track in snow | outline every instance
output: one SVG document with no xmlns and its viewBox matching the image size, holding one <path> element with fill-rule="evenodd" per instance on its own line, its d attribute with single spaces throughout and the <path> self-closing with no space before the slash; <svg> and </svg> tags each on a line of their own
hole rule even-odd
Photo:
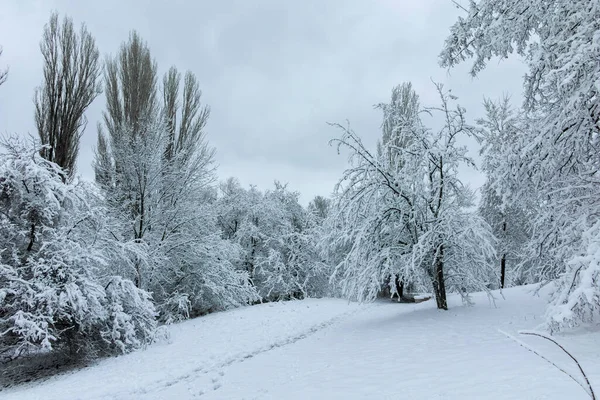
<svg viewBox="0 0 600 400">
<path fill-rule="evenodd" d="M 522 329 L 533 329 L 541 322 L 546 302 L 545 297 L 532 297 L 530 287 L 505 290 L 505 299 L 498 297 L 495 308 L 482 293 L 474 296 L 475 307 L 463 307 L 458 296 L 449 298 L 450 311 L 437 311 L 433 301 L 417 304 L 396 304 L 383 301 L 364 307 L 333 299 L 310 300 L 254 306 L 216 314 L 171 326 L 172 342 L 121 357 L 103 361 L 92 367 L 38 384 L 24 386 L 0 393 L 3 399 L 164 399 L 168 398 L 209 400 L 214 399 L 342 399 L 346 400 L 372 398 L 383 399 L 411 398 L 444 399 L 587 399 L 587 393 L 560 371 L 499 333 L 498 329 L 513 334 Z M 561 338 L 561 342 L 578 357 L 594 386 L 600 388 L 600 334 L 597 329 Z M 577 367 L 552 345 L 530 338 L 522 338 L 566 371 Z"/>
<path fill-rule="evenodd" d="M 244 362 L 261 354 L 286 346 L 293 344 L 329 327 L 351 316 L 360 312 L 364 312 L 367 307 L 357 310 L 353 310 L 311 327 L 309 329 L 294 336 L 277 341 L 269 345 L 247 353 L 239 354 L 217 364 L 209 366 L 199 367 L 189 373 L 172 380 L 159 382 L 151 387 L 129 393 L 124 397 L 139 398 L 140 395 L 145 397 L 151 395 L 161 392 L 173 386 L 197 381 L 206 377 L 210 378 L 210 382 L 207 386 L 207 388 L 196 391 L 188 387 L 187 390 L 191 397 L 198 397 L 203 395 L 210 390 L 218 390 L 221 386 L 221 378 L 225 375 L 224 368 L 229 367 L 235 364 Z"/>
</svg>

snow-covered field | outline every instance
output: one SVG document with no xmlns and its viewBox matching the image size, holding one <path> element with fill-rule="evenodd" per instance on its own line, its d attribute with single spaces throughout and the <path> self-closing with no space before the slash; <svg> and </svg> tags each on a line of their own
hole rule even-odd
<svg viewBox="0 0 600 400">
<path fill-rule="evenodd" d="M 157 344 L 144 351 L 102 361 L 85 369 L 55 377 L 43 382 L 21 386 L 0 392 L 0 398 L 6 399 L 304 399 L 589 399 L 582 388 L 564 373 L 503 335 L 498 330 L 517 336 L 518 330 L 535 328 L 541 321 L 546 301 L 529 293 L 532 287 L 504 290 L 505 300 L 497 293 L 496 308 L 481 294 L 475 295 L 475 307 L 463 307 L 458 297 L 450 297 L 450 311 L 437 311 L 433 301 L 417 304 L 400 304 L 384 301 L 366 305 L 350 304 L 342 300 L 324 299 L 265 304 L 211 315 L 169 327 L 171 341 Z M 600 332 L 587 331 L 560 337 L 559 341 L 578 358 L 600 395 Z M 576 365 L 548 341 L 534 337 L 519 338 L 581 381 Z"/>
</svg>

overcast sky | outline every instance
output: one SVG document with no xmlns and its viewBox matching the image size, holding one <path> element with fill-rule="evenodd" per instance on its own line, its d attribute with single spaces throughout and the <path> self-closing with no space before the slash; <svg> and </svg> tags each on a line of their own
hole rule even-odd
<svg viewBox="0 0 600 400">
<path fill-rule="evenodd" d="M 392 86 L 411 80 L 424 105 L 435 105 L 437 100 L 431 79 L 442 82 L 457 95 L 472 121 L 481 116 L 483 96 L 498 98 L 504 93 L 512 94 L 516 104 L 520 101 L 522 76 L 525 70 L 519 60 L 492 61 L 488 69 L 475 80 L 467 74 L 468 65 L 448 71 L 437 66 L 437 58 L 450 26 L 461 13 L 449 0 L 178 0 L 105 0 L 99 1 L 57 0 L 2 0 L 0 7 L 0 44 L 4 49 L 0 67 L 10 66 L 8 81 L 0 88 L 0 133 L 35 134 L 33 119 L 33 89 L 41 83 L 42 62 L 38 44 L 45 24 L 52 10 L 72 17 L 77 26 L 84 21 L 95 38 L 102 55 L 115 54 L 131 30 L 137 30 L 148 43 L 162 74 L 173 64 L 183 71 L 189 69 L 197 75 L 203 91 L 203 100 L 213 111 L 207 128 L 209 142 L 217 149 L 218 175 L 222 179 L 235 175 L 244 186 L 255 184 L 261 188 L 270 188 L 275 179 L 288 183 L 291 189 L 300 191 L 303 205 L 316 195 L 329 195 L 348 161 L 327 143 L 339 133 L 326 122 L 343 122 L 347 119 L 368 144 L 374 145 L 380 134 L 381 115 L 372 105 L 389 100 Z M 94 179 L 91 165 L 96 137 L 96 122 L 100 120 L 105 98 L 101 94 L 86 114 L 90 123 L 82 139 L 77 172 L 87 179 Z M 477 188 L 485 178 L 475 171 L 464 170 L 462 179 Z"/>
</svg>

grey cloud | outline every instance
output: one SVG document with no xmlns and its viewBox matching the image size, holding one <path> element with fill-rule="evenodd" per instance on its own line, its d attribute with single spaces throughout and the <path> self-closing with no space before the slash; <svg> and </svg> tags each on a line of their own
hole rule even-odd
<svg viewBox="0 0 600 400">
<path fill-rule="evenodd" d="M 460 12 L 448 1 L 431 0 L 413 1 L 382 0 L 375 2 L 334 0 L 330 1 L 231 0 L 225 1 L 141 1 L 107 0 L 100 2 L 10 0 L 0 16 L 0 43 L 5 49 L 0 65 L 9 64 L 11 68 L 9 80 L 0 90 L 0 131 L 33 132 L 33 88 L 40 83 L 41 60 L 38 47 L 43 25 L 53 9 L 70 15 L 78 23 L 85 21 L 103 53 L 115 53 L 131 29 L 136 29 L 147 40 L 162 72 L 174 64 L 197 73 L 203 90 L 205 102 L 212 107 L 212 115 L 207 128 L 209 141 L 217 148 L 220 177 L 238 176 L 243 184 L 255 183 L 260 187 L 270 187 L 274 179 L 290 182 L 290 188 L 302 191 L 302 202 L 307 203 L 315 194 L 329 194 L 346 163 L 346 156 L 340 156 L 326 143 L 339 133 L 325 122 L 349 122 L 369 145 L 374 145 L 379 135 L 380 113 L 372 105 L 387 100 L 393 85 L 411 80 L 425 104 L 435 104 L 437 100 L 431 78 L 446 83 L 460 99 L 472 119 L 481 116 L 483 96 L 498 97 L 504 92 L 514 93 L 517 102 L 524 69 L 518 60 L 509 60 L 487 69 L 477 80 L 468 77 L 466 65 L 448 73 L 437 66 L 437 57 L 449 28 Z M 91 164 L 96 133 L 95 125 L 100 118 L 104 100 L 101 96 L 86 115 L 90 122 L 82 141 L 78 172 L 86 179 L 93 179 Z M 483 182 L 482 174 L 465 170 L 462 177 L 476 187 Z M 476 154 L 476 144 L 468 144 Z"/>
</svg>

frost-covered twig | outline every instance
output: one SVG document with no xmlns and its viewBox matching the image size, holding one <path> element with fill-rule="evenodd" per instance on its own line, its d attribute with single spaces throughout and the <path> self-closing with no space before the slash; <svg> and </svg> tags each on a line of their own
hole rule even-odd
<svg viewBox="0 0 600 400">
<path fill-rule="evenodd" d="M 584 378 L 589 389 L 589 393 L 590 397 L 594 400 L 596 399 L 595 394 L 587 376 L 584 371 L 577 359 L 560 344 L 555 340 L 543 334 L 535 332 L 525 331 L 520 331 L 519 334 L 526 335 L 537 336 L 545 339 L 555 344 L 575 362 Z"/>
<path fill-rule="evenodd" d="M 580 370 L 586 380 L 588 386 L 587 388 L 578 380 L 572 375 L 552 361 L 538 352 L 530 346 L 512 335 L 502 330 L 498 329 L 498 332 L 502 334 L 507 337 L 534 354 L 546 361 L 553 366 L 563 373 L 568 376 L 580 386 L 593 399 L 591 400 L 596 400 L 595 394 L 592 388 L 586 375 L 576 359 L 569 353 L 560 345 L 556 341 L 541 334 L 532 332 L 519 332 L 520 334 L 529 335 L 533 335 L 541 337 L 551 341 L 557 345 L 575 361 L 579 367 Z"/>
</svg>

